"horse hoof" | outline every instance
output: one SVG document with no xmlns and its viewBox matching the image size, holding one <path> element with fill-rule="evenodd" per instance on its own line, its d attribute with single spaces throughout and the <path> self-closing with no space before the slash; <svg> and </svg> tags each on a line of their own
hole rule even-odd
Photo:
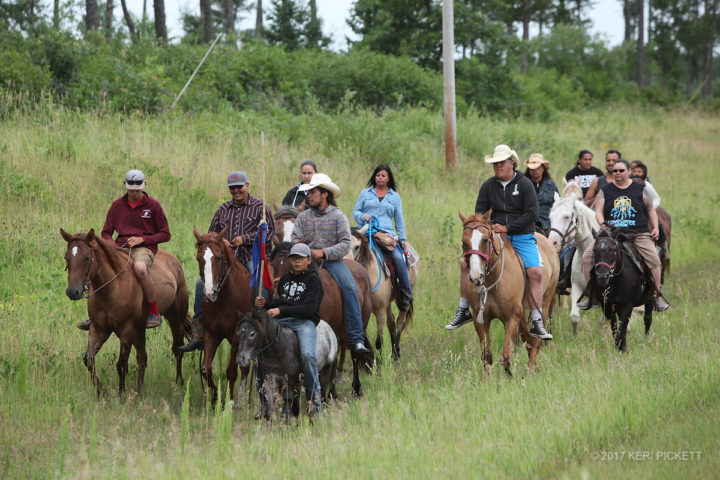
<svg viewBox="0 0 720 480">
<path fill-rule="evenodd" d="M 363 393 L 362 389 L 358 389 L 357 391 L 353 391 L 352 394 L 351 394 L 353 398 L 359 398 L 363 397 Z"/>
<path fill-rule="evenodd" d="M 378 338 L 377 340 L 376 338 L 375 346 L 377 350 L 381 350 L 382 346 L 382 339 Z"/>
</svg>

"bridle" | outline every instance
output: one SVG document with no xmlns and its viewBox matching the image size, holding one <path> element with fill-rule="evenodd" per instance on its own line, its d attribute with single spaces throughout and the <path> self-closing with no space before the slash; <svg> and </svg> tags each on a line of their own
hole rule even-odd
<svg viewBox="0 0 720 480">
<path fill-rule="evenodd" d="M 90 252 L 90 263 L 85 280 L 82 285 L 83 289 L 81 298 L 86 299 L 95 294 L 115 280 L 118 276 L 122 274 L 130 263 L 132 247 L 129 247 L 127 262 L 115 275 L 102 285 L 91 292 L 89 291 L 90 281 L 94 276 L 93 267 L 96 263 L 93 248 L 88 245 Z M 66 264 L 66 270 L 68 270 L 68 266 Z"/>
<path fill-rule="evenodd" d="M 609 237 L 605 237 L 608 241 L 608 242 L 612 241 L 613 245 L 612 251 L 614 251 L 614 255 L 613 259 L 611 263 L 603 262 L 597 262 L 593 265 L 593 269 L 596 275 L 598 274 L 598 267 L 606 267 L 609 271 L 609 280 L 612 280 L 613 277 L 622 273 L 623 264 L 620 265 L 620 269 L 616 272 L 617 263 L 618 259 L 622 254 L 618 241 Z M 596 246 L 599 247 L 599 246 L 596 242 Z"/>
<path fill-rule="evenodd" d="M 574 208 L 572 208 L 572 212 L 570 220 L 564 233 L 556 228 L 552 227 L 550 228 L 550 232 L 556 232 L 561 238 L 561 250 L 568 244 L 568 239 L 572 238 L 577 230 L 578 224 L 578 220 Z"/>
<path fill-rule="evenodd" d="M 222 266 L 226 268 L 225 273 L 221 275 L 222 279 L 216 285 L 212 290 L 212 294 L 213 298 L 217 298 L 217 296 L 222 288 L 228 277 L 231 271 L 232 265 L 226 257 L 226 253 L 221 246 L 222 255 L 221 253 Z M 206 241 L 199 245 L 198 251 L 200 251 L 202 246 L 214 242 Z"/>
<path fill-rule="evenodd" d="M 495 248 L 494 238 L 496 234 L 494 234 L 490 225 L 478 222 L 473 222 L 463 226 L 463 229 L 474 230 L 477 228 L 483 228 L 489 231 L 488 237 L 490 245 L 487 253 L 477 249 L 470 249 L 463 252 L 463 256 L 467 264 L 470 255 L 477 255 L 485 260 L 485 271 L 482 284 L 476 286 L 475 290 L 480 296 L 480 306 L 476 317 L 476 321 L 481 324 L 484 322 L 483 318 L 486 299 L 489 291 L 498 285 L 502 278 L 504 270 L 504 243 L 502 235 L 498 235 L 500 243 L 499 249 Z M 486 286 L 484 282 L 500 263 L 500 269 L 498 277 L 490 286 Z M 490 261 L 492 254 L 495 254 L 495 262 L 491 263 Z"/>
</svg>

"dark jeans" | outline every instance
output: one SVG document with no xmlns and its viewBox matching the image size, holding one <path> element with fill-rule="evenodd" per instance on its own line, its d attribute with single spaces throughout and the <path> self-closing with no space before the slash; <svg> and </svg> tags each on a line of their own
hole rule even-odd
<svg viewBox="0 0 720 480">
<path fill-rule="evenodd" d="M 403 252 L 400 248 L 396 247 L 390 254 L 391 260 L 395 268 L 396 274 L 400 287 L 411 293 L 411 288 L 407 266 L 405 260 L 405 256 Z"/>
<path fill-rule="evenodd" d="M 351 273 L 342 260 L 324 261 L 323 266 L 331 275 L 337 283 L 342 293 L 343 301 L 343 313 L 348 335 L 348 340 L 350 345 L 354 345 L 358 343 L 364 344 L 364 340 L 362 320 L 360 305 L 356 286 Z"/>
</svg>

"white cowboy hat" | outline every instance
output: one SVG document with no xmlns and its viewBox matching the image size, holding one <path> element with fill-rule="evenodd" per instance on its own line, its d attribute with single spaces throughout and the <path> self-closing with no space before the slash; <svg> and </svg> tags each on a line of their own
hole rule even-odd
<svg viewBox="0 0 720 480">
<path fill-rule="evenodd" d="M 525 161 L 525 165 L 530 169 L 534 170 L 542 166 L 542 165 L 546 165 L 548 170 L 550 167 L 550 162 L 544 159 L 543 155 L 538 153 L 534 153 L 529 156 L 528 160 Z"/>
<path fill-rule="evenodd" d="M 322 188 L 331 192 L 332 192 L 336 198 L 340 195 L 340 188 L 336 184 L 332 182 L 329 176 L 323 173 L 315 173 L 311 178 L 310 183 L 301 185 L 298 189 L 298 191 L 306 191 L 318 187 Z"/>
<path fill-rule="evenodd" d="M 497 163 L 512 158 L 515 162 L 519 162 L 519 158 L 516 152 L 506 145 L 501 144 L 496 146 L 494 152 L 492 156 L 485 156 L 485 163 Z"/>
</svg>

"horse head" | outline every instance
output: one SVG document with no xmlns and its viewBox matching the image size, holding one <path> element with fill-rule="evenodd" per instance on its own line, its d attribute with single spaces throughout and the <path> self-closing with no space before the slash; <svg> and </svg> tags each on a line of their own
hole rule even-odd
<svg viewBox="0 0 720 480">
<path fill-rule="evenodd" d="M 219 292 L 223 285 L 230 271 L 231 265 L 231 260 L 234 254 L 229 246 L 225 244 L 223 240 L 226 232 L 226 227 L 219 233 L 210 232 L 206 234 L 200 234 L 196 226 L 194 228 L 194 234 L 197 240 L 196 246 L 197 250 L 196 258 L 198 262 L 201 277 L 204 284 L 204 298 L 209 302 L 215 302 Z"/>
<path fill-rule="evenodd" d="M 564 197 L 574 197 L 578 200 L 582 201 L 584 197 L 582 189 L 578 183 L 574 180 L 567 182 L 564 178 L 563 180 L 565 187 L 563 188 L 562 195 Z"/>
<path fill-rule="evenodd" d="M 269 257 L 269 266 L 273 280 L 273 284 L 277 285 L 280 277 L 289 271 L 291 266 L 289 260 L 289 253 L 292 248 L 293 244 L 289 242 L 282 242 L 275 246 Z"/>
<path fill-rule="evenodd" d="M 265 338 L 267 329 L 268 317 L 266 310 L 254 308 L 251 312 L 243 313 L 238 312 L 238 317 L 239 321 L 236 330 L 236 334 L 238 342 L 238 348 L 236 356 L 236 361 L 239 366 L 243 368 L 248 368 L 253 359 L 256 357 L 256 352 L 260 351 L 266 343 Z"/>
<path fill-rule="evenodd" d="M 607 287 L 611 281 L 613 277 L 617 274 L 616 269 L 621 256 L 620 245 L 609 230 L 604 230 L 597 234 L 593 250 L 593 259 L 594 263 L 593 267 L 598 284 L 602 287 Z"/>
<path fill-rule="evenodd" d="M 561 197 L 555 192 L 555 200 L 549 214 L 551 226 L 548 238 L 557 252 L 559 252 L 574 238 L 578 225 L 578 216 L 576 213 L 575 204 L 576 200 L 574 195 L 570 197 Z"/>
<path fill-rule="evenodd" d="M 65 253 L 66 269 L 68 272 L 68 286 L 66 290 L 66 294 L 70 300 L 78 300 L 82 298 L 89 288 L 90 281 L 94 274 L 94 266 L 95 262 L 91 243 L 95 241 L 95 232 L 92 228 L 86 233 L 80 233 L 73 235 L 68 234 L 64 229 L 60 228 L 60 232 L 62 236 L 67 243 L 67 248 Z"/>
<path fill-rule="evenodd" d="M 361 228 L 351 227 L 351 240 L 350 251 L 345 257 L 354 260 L 359 263 L 363 264 L 368 261 L 370 257 L 369 244 L 367 233 L 370 225 L 366 224 Z"/>
<path fill-rule="evenodd" d="M 463 256 L 468 268 L 468 278 L 474 285 L 479 286 L 484 284 L 491 268 L 490 261 L 490 257 L 496 251 L 493 242 L 493 234 L 490 223 L 490 210 L 484 214 L 475 214 L 467 217 L 461 212 L 458 213 L 463 223 L 463 232 L 462 236 Z"/>
<path fill-rule="evenodd" d="M 301 210 L 291 205 L 276 206 L 276 211 L 273 216 L 275 221 L 275 230 L 273 236 L 273 243 L 277 245 L 283 242 L 291 242 L 291 236 L 297 216 Z"/>
</svg>

